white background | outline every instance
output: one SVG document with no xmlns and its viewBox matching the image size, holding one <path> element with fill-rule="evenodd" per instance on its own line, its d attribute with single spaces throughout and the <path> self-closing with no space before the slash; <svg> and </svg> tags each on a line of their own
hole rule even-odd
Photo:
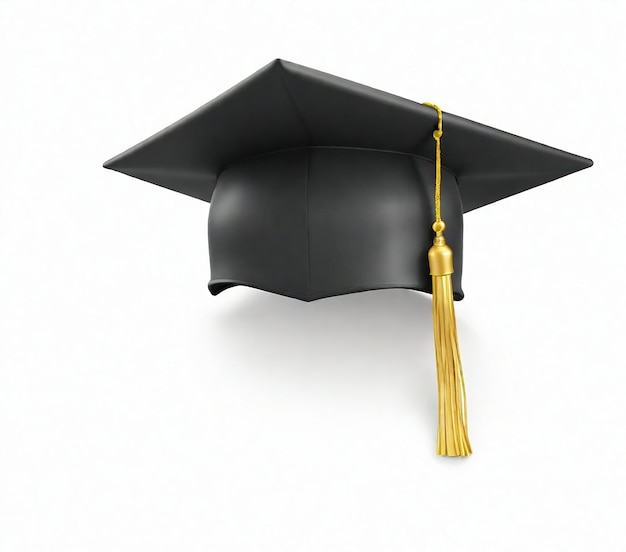
<svg viewBox="0 0 626 552">
<path fill-rule="evenodd" d="M 624 2 L 322 2 L 33 2 L 0 0 L 0 551 L 395 551 L 626 550 L 625 313 L 624 65 Z M 243 287 L 210 297 L 205 203 L 102 169 L 102 162 L 198 107 L 278 56 L 419 101 L 436 101 L 446 110 L 595 160 L 595 167 L 471 213 L 466 218 L 464 301 L 456 305 L 475 453 L 470 459 L 448 459 L 435 456 L 436 388 L 429 296 L 404 290 L 376 291 L 306 303 Z"/>
</svg>

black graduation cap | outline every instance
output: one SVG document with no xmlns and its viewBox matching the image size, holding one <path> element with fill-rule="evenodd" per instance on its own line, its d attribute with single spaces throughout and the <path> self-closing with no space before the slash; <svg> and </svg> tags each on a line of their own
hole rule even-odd
<svg viewBox="0 0 626 552">
<path fill-rule="evenodd" d="M 590 160 L 444 112 L 443 158 L 437 166 L 433 132 L 441 122 L 433 106 L 421 104 L 331 75 L 282 60 L 275 60 L 226 92 L 165 129 L 106 162 L 105 167 L 211 203 L 209 222 L 210 290 L 214 295 L 234 285 L 245 285 L 307 301 L 357 291 L 401 287 L 430 292 L 434 289 L 427 255 L 433 240 L 432 221 L 437 219 L 433 200 L 437 173 L 441 175 L 441 214 L 446 223 L 446 240 L 454 252 L 453 298 L 462 299 L 462 214 L 593 165 Z"/>
<path fill-rule="evenodd" d="M 103 166 L 211 203 L 209 226 L 211 272 L 210 291 L 215 294 L 234 285 L 246 285 L 305 300 L 378 288 L 400 287 L 431 291 L 426 253 L 432 239 L 434 168 L 433 129 L 438 116 L 433 108 L 283 60 L 275 60 L 226 92 L 160 132 L 106 162 Z M 455 253 L 454 298 L 462 299 L 462 214 L 592 165 L 590 160 L 446 113 L 442 181 L 442 212 L 447 224 L 446 236 Z"/>
</svg>

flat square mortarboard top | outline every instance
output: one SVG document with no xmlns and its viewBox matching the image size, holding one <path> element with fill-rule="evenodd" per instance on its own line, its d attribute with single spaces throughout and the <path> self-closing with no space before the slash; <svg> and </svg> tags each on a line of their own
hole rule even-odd
<svg viewBox="0 0 626 552">
<path fill-rule="evenodd" d="M 212 294 L 239 283 L 306 300 L 375 288 L 402 287 L 431 291 L 426 254 L 432 241 L 434 162 L 433 132 L 438 116 L 432 108 L 363 85 L 282 60 L 275 60 L 226 92 L 160 132 L 106 162 L 104 166 L 199 199 L 212 202 L 209 225 Z M 462 214 L 590 166 L 590 160 L 449 114 L 444 113 L 442 211 L 447 224 L 446 237 L 455 254 L 454 297 L 462 299 Z"/>
</svg>

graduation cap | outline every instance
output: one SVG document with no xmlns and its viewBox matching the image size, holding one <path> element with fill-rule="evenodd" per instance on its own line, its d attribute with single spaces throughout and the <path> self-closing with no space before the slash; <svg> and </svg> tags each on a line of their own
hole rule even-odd
<svg viewBox="0 0 626 552">
<path fill-rule="evenodd" d="M 209 225 L 210 291 L 215 295 L 232 286 L 243 285 L 307 301 L 354 292 L 385 288 L 408 288 L 433 294 L 433 313 L 439 396 L 438 454 L 453 456 L 470 455 L 464 383 L 456 333 L 453 299 L 461 300 L 463 214 L 593 165 L 590 160 L 447 113 L 432 104 L 421 104 L 290 62 L 275 60 L 226 92 L 175 123 L 106 162 L 103 166 L 210 203 Z"/>
</svg>

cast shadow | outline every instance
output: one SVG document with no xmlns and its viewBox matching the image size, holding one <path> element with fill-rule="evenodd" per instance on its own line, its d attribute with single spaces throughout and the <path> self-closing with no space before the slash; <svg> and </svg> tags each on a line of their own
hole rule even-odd
<svg viewBox="0 0 626 552">
<path fill-rule="evenodd" d="M 404 289 L 390 289 L 362 292 L 318 300 L 308 303 L 257 290 L 236 288 L 224 292 L 218 299 L 223 299 L 228 294 L 240 294 L 226 310 L 221 310 L 211 331 L 233 363 L 251 371 L 262 371 L 264 378 L 288 379 L 292 384 L 306 386 L 311 384 L 311 375 L 328 386 L 346 386 L 349 381 L 352 392 L 361 393 L 380 403 L 389 400 L 390 389 L 410 405 L 418 418 L 433 428 L 436 424 L 437 402 L 436 377 L 433 347 L 431 301 L 430 295 Z"/>
</svg>

